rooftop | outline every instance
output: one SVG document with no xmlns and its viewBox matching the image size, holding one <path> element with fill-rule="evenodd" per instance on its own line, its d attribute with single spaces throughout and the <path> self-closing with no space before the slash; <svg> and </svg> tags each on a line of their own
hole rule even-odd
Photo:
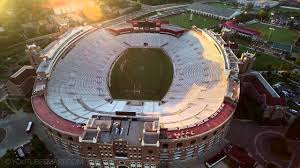
<svg viewBox="0 0 300 168">
<path fill-rule="evenodd" d="M 201 11 L 207 13 L 214 15 L 221 16 L 219 17 L 229 18 L 240 13 L 240 10 L 236 9 L 228 9 L 215 7 L 210 5 L 197 2 L 196 2 L 192 4 L 188 7 L 188 9 Z"/>
<path fill-rule="evenodd" d="M 244 82 L 248 82 L 252 83 L 255 88 L 258 92 L 259 94 L 266 97 L 266 105 L 271 106 L 281 105 L 282 106 L 286 106 L 286 101 L 284 97 L 280 97 L 274 89 L 270 85 L 260 73 L 256 72 L 251 72 L 251 73 L 243 77 L 242 81 Z"/>
<path fill-rule="evenodd" d="M 143 136 L 147 136 L 144 139 L 150 144 L 156 144 L 158 140 L 159 135 L 157 127 L 155 133 L 154 131 L 149 133 L 144 131 L 144 126 L 153 123 L 159 119 L 147 119 L 131 117 L 122 116 L 116 117 L 108 117 L 98 116 L 95 118 L 90 118 L 86 125 L 84 133 L 81 136 L 83 142 L 86 140 L 90 141 L 94 141 L 94 143 L 112 143 L 116 140 L 127 140 L 128 145 L 141 145 L 141 143 Z"/>
<path fill-rule="evenodd" d="M 11 76 L 9 80 L 17 85 L 21 84 L 23 82 L 29 77 L 35 76 L 35 70 L 32 66 L 28 66 L 26 65 L 21 68 Z"/>
<path fill-rule="evenodd" d="M 32 103 L 35 113 L 40 120 L 46 125 L 54 129 L 56 129 L 67 134 L 71 135 L 78 136 L 82 134 L 84 130 L 80 125 L 69 121 L 64 119 L 57 115 L 49 108 L 44 96 L 33 96 L 32 99 Z"/>
</svg>

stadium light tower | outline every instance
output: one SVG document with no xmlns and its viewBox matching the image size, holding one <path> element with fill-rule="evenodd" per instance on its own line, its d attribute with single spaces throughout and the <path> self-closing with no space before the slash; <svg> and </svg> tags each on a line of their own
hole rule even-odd
<svg viewBox="0 0 300 168">
<path fill-rule="evenodd" d="M 275 29 L 271 27 L 269 27 L 270 32 L 269 33 L 267 40 L 268 41 L 270 37 L 272 31 L 276 30 Z"/>
</svg>

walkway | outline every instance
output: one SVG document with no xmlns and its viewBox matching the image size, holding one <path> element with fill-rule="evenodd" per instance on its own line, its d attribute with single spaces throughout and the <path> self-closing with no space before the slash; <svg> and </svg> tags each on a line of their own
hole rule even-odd
<svg viewBox="0 0 300 168">
<path fill-rule="evenodd" d="M 246 149 L 253 157 L 259 163 L 263 165 L 266 161 L 270 161 L 274 162 L 284 168 L 288 167 L 289 161 L 278 160 L 278 158 L 274 156 L 267 152 L 266 151 L 266 146 L 265 142 L 262 141 L 264 138 L 276 135 L 282 135 L 284 132 L 284 128 L 279 126 L 261 126 L 256 123 L 253 121 L 243 121 L 235 119 L 231 122 L 226 138 L 227 139 L 233 144 L 240 146 Z M 295 146 L 300 143 L 298 142 L 294 142 L 288 141 L 289 145 L 294 146 Z"/>
</svg>

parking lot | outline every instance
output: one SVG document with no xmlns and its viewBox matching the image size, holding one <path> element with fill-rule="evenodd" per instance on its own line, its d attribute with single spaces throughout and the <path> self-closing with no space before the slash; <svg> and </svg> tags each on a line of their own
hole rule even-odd
<svg viewBox="0 0 300 168">
<path fill-rule="evenodd" d="M 286 97 L 288 106 L 290 107 L 289 112 L 294 113 L 296 113 L 300 111 L 300 87 L 294 84 L 289 84 L 281 82 L 280 82 L 278 83 L 277 83 L 272 86 L 277 93 L 281 96 L 282 96 Z"/>
</svg>

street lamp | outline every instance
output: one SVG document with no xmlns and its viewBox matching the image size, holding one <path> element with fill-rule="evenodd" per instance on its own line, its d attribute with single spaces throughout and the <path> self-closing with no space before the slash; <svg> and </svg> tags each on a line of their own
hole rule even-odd
<svg viewBox="0 0 300 168">
<path fill-rule="evenodd" d="M 271 27 L 269 27 L 270 32 L 269 33 L 267 40 L 268 42 L 272 31 L 276 30 L 275 29 Z"/>
</svg>

